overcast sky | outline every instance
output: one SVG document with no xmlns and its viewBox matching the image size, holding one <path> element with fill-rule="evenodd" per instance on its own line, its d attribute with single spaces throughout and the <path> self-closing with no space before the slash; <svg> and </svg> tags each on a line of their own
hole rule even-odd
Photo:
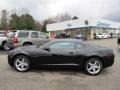
<svg viewBox="0 0 120 90">
<path fill-rule="evenodd" d="M 36 19 L 40 21 L 41 20 L 45 19 L 49 17 L 57 15 L 59 13 L 64 13 L 66 12 L 73 16 L 84 17 L 94 17 L 105 18 L 113 20 L 120 21 L 120 0 L 0 0 L 0 9 L 17 10 L 23 9 L 24 8 L 28 9 L 30 14 Z"/>
</svg>

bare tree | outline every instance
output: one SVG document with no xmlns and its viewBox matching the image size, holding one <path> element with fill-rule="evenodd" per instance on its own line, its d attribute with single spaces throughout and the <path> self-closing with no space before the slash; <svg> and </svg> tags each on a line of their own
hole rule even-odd
<svg viewBox="0 0 120 90">
<path fill-rule="evenodd" d="M 65 21 L 72 20 L 71 14 L 70 16 L 68 13 L 63 13 L 65 14 L 59 14 L 55 16 L 51 17 L 47 19 L 49 24 L 52 23 L 60 22 Z"/>
<path fill-rule="evenodd" d="M 67 13 L 63 13 L 65 14 L 59 14 L 55 17 L 55 21 L 58 22 L 60 22 L 70 20 L 73 18 Z"/>
<path fill-rule="evenodd" d="M 6 11 L 5 9 L 1 11 L 1 16 L 0 25 L 0 29 L 5 30 L 9 29 L 8 28 L 8 14 L 7 9 Z"/>
<path fill-rule="evenodd" d="M 36 21 L 36 30 L 42 31 L 42 24 L 38 21 Z"/>
</svg>

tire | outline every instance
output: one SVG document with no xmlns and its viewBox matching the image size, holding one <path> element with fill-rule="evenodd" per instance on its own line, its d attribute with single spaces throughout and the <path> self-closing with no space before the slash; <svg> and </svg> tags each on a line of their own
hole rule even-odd
<svg viewBox="0 0 120 90">
<path fill-rule="evenodd" d="M 23 55 L 20 55 L 16 57 L 15 58 L 13 62 L 13 65 L 15 69 L 16 70 L 20 72 L 26 72 L 30 70 L 31 66 L 30 61 L 28 57 Z"/>
<path fill-rule="evenodd" d="M 104 39 L 102 35 L 101 39 Z"/>
<path fill-rule="evenodd" d="M 10 50 L 10 47 L 9 47 L 7 42 L 5 42 L 2 44 L 2 48 L 6 51 Z"/>
<path fill-rule="evenodd" d="M 91 58 L 87 60 L 85 64 L 85 67 L 84 68 L 86 73 L 93 76 L 97 75 L 102 71 L 103 67 L 103 65 L 100 59 L 96 58 Z"/>
<path fill-rule="evenodd" d="M 24 43 L 23 46 L 27 46 L 32 45 L 31 43 Z"/>
</svg>

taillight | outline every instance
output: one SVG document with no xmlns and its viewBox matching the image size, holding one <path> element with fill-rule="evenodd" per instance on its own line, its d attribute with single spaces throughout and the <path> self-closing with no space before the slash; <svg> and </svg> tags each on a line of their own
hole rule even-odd
<svg viewBox="0 0 120 90">
<path fill-rule="evenodd" d="M 13 43 L 18 43 L 18 38 L 16 37 L 13 38 Z"/>
</svg>

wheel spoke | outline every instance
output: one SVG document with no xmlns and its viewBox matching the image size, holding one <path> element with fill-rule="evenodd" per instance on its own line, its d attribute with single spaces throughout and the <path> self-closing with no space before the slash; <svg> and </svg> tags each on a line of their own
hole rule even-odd
<svg viewBox="0 0 120 90">
<path fill-rule="evenodd" d="M 87 70 L 91 71 L 93 68 L 94 67 L 91 67 Z"/>
<path fill-rule="evenodd" d="M 23 63 L 21 66 L 22 71 L 23 70 L 25 69 Z"/>
<path fill-rule="evenodd" d="M 93 73 L 96 73 L 96 70 L 94 66 L 93 69 Z"/>
<path fill-rule="evenodd" d="M 22 64 L 25 66 L 28 66 L 28 64 L 26 63 Z"/>
<path fill-rule="evenodd" d="M 21 61 L 19 60 L 15 61 L 20 64 L 21 64 Z"/>
<path fill-rule="evenodd" d="M 20 64 L 15 65 L 19 67 L 22 65 Z"/>
<path fill-rule="evenodd" d="M 99 62 L 95 61 L 94 65 L 98 65 L 96 64 Z"/>
<path fill-rule="evenodd" d="M 90 62 L 89 61 L 88 65 L 92 66 L 94 65 Z"/>
<path fill-rule="evenodd" d="M 23 57 L 21 61 L 23 63 L 25 63 L 25 59 Z"/>
<path fill-rule="evenodd" d="M 99 69 L 100 67 L 101 66 L 96 66 L 98 65 L 94 66 L 95 69 Z"/>
</svg>

